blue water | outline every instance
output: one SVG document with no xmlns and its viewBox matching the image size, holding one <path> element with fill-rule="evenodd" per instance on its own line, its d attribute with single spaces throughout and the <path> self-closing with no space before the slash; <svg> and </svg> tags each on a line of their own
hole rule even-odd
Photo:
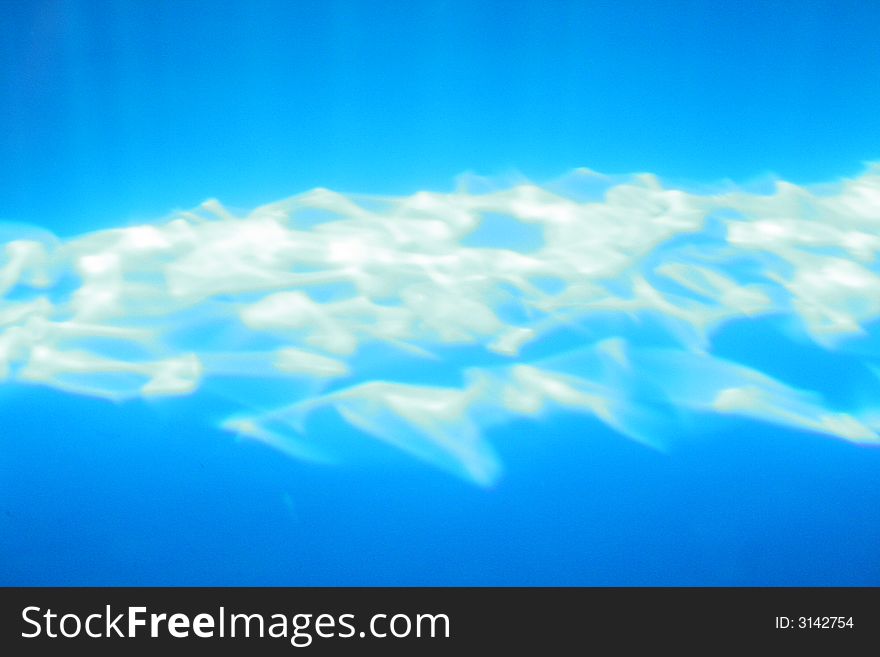
<svg viewBox="0 0 880 657">
<path fill-rule="evenodd" d="M 612 173 L 650 172 L 689 189 L 726 180 L 757 187 L 770 174 L 801 185 L 860 175 L 864 162 L 880 160 L 880 50 L 875 33 L 880 11 L 873 2 L 810 2 L 793 9 L 708 3 L 507 3 L 485 2 L 27 2 L 8 8 L 0 32 L 0 219 L 36 225 L 65 238 L 93 230 L 137 225 L 218 197 L 226 206 L 248 208 L 320 186 L 349 193 L 408 195 L 420 190 L 449 191 L 463 172 L 549 181 L 579 166 Z M 206 390 L 188 396 L 115 402 L 37 385 L 0 383 L 0 585 L 880 585 L 880 448 L 753 420 L 690 414 L 665 452 L 635 443 L 588 416 L 562 411 L 539 418 L 516 417 L 485 429 L 504 472 L 491 487 L 478 486 L 363 436 L 326 412 L 310 419 L 312 432 L 346 448 L 349 457 L 331 465 L 303 462 L 216 428 L 228 413 L 221 398 Z M 821 390 L 832 407 L 865 406 L 880 390 L 867 365 L 878 363 L 876 345 L 845 353 L 821 349 L 767 321 L 720 330 L 710 340 L 715 353 L 806 389 Z M 439 368 L 421 374 L 438 384 L 457 374 Z"/>
</svg>

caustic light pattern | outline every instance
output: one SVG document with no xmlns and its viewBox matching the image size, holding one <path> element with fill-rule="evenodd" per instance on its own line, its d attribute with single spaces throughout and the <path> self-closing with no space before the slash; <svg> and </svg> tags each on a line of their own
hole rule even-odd
<svg viewBox="0 0 880 657">
<path fill-rule="evenodd" d="M 329 459 L 327 437 L 309 429 L 309 418 L 322 409 L 334 410 L 363 437 L 372 436 L 482 485 L 495 481 L 501 469 L 485 430 L 488 425 L 562 409 L 590 414 L 623 435 L 657 447 L 682 428 L 681 418 L 738 415 L 870 445 L 880 444 L 880 412 L 876 403 L 832 403 L 819 390 L 808 390 L 714 353 L 712 338 L 720 328 L 772 318 L 786 328 L 787 339 L 808 342 L 822 353 L 847 355 L 876 382 L 880 370 L 874 333 L 880 309 L 880 166 L 854 179 L 810 189 L 779 181 L 763 192 L 732 186 L 706 194 L 666 187 L 649 174 L 615 178 L 580 169 L 550 186 L 519 182 L 502 187 L 478 179 L 462 180 L 457 191 L 389 198 L 343 195 L 322 188 L 236 215 L 213 200 L 154 224 L 109 229 L 61 240 L 36 228 L 6 227 L 0 265 L 0 381 L 44 385 L 115 400 L 203 392 L 220 394 L 230 404 L 222 428 L 304 458 Z"/>
</svg>

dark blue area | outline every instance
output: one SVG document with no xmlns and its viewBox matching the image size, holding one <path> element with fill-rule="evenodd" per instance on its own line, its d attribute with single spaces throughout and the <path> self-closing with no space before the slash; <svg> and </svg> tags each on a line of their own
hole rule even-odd
<svg viewBox="0 0 880 657">
<path fill-rule="evenodd" d="M 880 538 L 876 481 L 880 451 L 747 422 L 733 422 L 709 433 L 687 437 L 665 454 L 631 443 L 582 416 L 558 416 L 539 421 L 519 421 L 493 432 L 492 438 L 505 464 L 505 475 L 494 489 L 477 488 L 339 428 L 327 440 L 351 441 L 351 460 L 332 467 L 298 463 L 260 445 L 242 442 L 199 423 L 191 400 L 119 405 L 41 390 L 27 390 L 4 399 L 0 495 L 0 580 L 5 584 L 223 584 L 292 585 L 543 584 L 570 585 L 879 585 L 880 567 L 875 554 Z M 211 415 L 211 406 L 203 399 L 199 410 Z"/>
</svg>

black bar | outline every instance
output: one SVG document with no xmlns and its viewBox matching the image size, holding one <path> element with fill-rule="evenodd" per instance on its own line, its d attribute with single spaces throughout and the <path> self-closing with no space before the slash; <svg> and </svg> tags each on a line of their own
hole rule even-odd
<svg viewBox="0 0 880 657">
<path fill-rule="evenodd" d="M 0 590 L 0 653 L 5 654 L 33 654 L 73 647 L 86 649 L 90 655 L 117 654 L 130 648 L 161 649 L 162 655 L 193 654 L 193 650 L 247 650 L 255 654 L 358 654 L 366 650 L 380 654 L 464 654 L 489 646 L 492 650 L 538 651 L 542 654 L 572 654 L 598 651 L 601 645 L 612 645 L 621 652 L 644 650 L 645 643 L 662 648 L 782 648 L 806 645 L 844 650 L 877 643 L 880 638 L 880 588 L 6 588 Z M 264 637 L 259 639 L 260 619 L 235 619 L 236 637 L 229 636 L 232 614 L 261 615 Z M 129 608 L 144 607 L 135 613 L 135 638 L 117 636 L 128 632 Z M 175 632 L 185 638 L 172 637 L 166 620 L 177 613 Z M 85 635 L 88 616 L 92 634 L 110 633 L 111 638 L 91 638 Z M 156 638 L 150 637 L 152 614 L 166 614 L 155 624 Z M 203 613 L 198 628 L 203 637 L 196 636 L 195 618 Z M 276 633 L 287 636 L 266 637 L 273 622 Z M 61 630 L 78 635 L 72 639 L 61 636 Z M 296 632 L 297 647 L 290 643 Z"/>
</svg>

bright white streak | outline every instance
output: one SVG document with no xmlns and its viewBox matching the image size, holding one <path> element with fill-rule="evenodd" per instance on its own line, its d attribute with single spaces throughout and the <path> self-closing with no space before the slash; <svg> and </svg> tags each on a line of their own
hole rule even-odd
<svg viewBox="0 0 880 657">
<path fill-rule="evenodd" d="M 880 167 L 858 177 L 817 191 L 780 181 L 771 195 L 735 189 L 707 195 L 665 188 L 651 175 L 611 178 L 580 169 L 551 187 L 525 183 L 489 192 L 420 193 L 400 198 L 347 197 L 322 188 L 236 216 L 214 201 L 156 224 L 99 231 L 64 241 L 20 238 L 3 244 L 0 262 L 0 379 L 45 384 L 73 392 L 112 398 L 189 394 L 215 378 L 292 381 L 289 399 L 262 399 L 250 389 L 223 427 L 293 452 L 309 412 L 327 405 L 360 430 L 484 485 L 493 482 L 500 468 L 482 434 L 485 424 L 558 407 L 589 413 L 628 436 L 653 445 L 672 419 L 656 409 L 657 399 L 675 409 L 740 415 L 868 444 L 878 442 L 875 408 L 829 408 L 823 398 L 712 354 L 711 336 L 730 320 L 788 315 L 818 349 L 835 349 L 870 330 L 880 316 Z M 556 347 L 559 332 L 581 330 L 610 316 L 655 322 L 667 341 L 659 352 L 632 336 L 590 333 L 579 349 Z M 540 231 L 542 246 L 524 253 L 502 246 L 464 244 L 489 214 Z M 456 385 L 413 385 L 398 365 L 420 368 L 442 367 L 459 373 Z M 579 200 L 579 189 L 604 189 L 590 201 Z M 375 357 L 361 358 L 366 349 L 384 350 L 389 360 Z"/>
</svg>

